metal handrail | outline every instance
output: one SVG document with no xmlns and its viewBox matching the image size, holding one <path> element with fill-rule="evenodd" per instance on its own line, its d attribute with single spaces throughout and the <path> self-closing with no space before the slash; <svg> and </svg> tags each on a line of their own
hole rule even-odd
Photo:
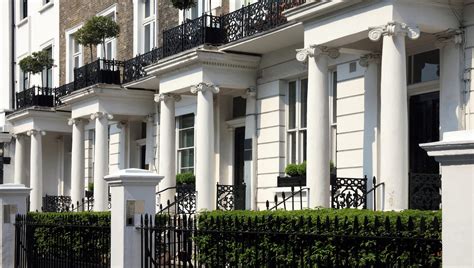
<svg viewBox="0 0 474 268">
<path fill-rule="evenodd" d="M 285 194 L 283 191 L 282 196 L 283 200 L 280 202 L 278 202 L 278 198 L 276 194 L 274 198 L 275 204 L 272 208 L 269 208 L 269 204 L 270 206 L 268 199 L 266 202 L 266 206 L 267 210 L 272 210 L 277 209 L 282 203 L 284 208 L 286 211 L 286 201 L 288 201 L 291 197 L 292 199 L 292 210 L 294 210 L 294 197 L 299 194 L 300 198 L 300 209 L 303 209 L 302 194 L 304 190 L 308 190 L 309 193 L 310 188 L 308 187 L 300 187 L 300 189 L 299 190 L 295 192 L 294 190 L 294 186 L 292 186 L 291 189 L 292 194 L 290 196 L 286 197 L 285 198 Z"/>
</svg>

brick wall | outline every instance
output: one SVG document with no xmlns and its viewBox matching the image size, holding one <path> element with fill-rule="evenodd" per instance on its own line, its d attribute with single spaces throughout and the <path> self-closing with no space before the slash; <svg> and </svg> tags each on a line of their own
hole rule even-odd
<svg viewBox="0 0 474 268">
<path fill-rule="evenodd" d="M 158 0 L 157 6 L 158 10 L 157 18 L 158 22 L 157 38 L 158 42 L 157 41 L 157 46 L 162 46 L 162 33 L 163 31 L 174 27 L 178 25 L 179 21 L 179 9 L 174 8 L 170 0 Z"/>
<path fill-rule="evenodd" d="M 60 84 L 64 84 L 66 76 L 66 38 L 65 31 L 83 23 L 87 20 L 115 4 L 116 4 L 116 20 L 120 27 L 120 33 L 117 39 L 117 60 L 123 60 L 131 58 L 133 53 L 133 4 L 132 0 L 60 0 L 59 6 L 60 8 L 60 13 L 59 18 L 60 22 Z M 89 48 L 83 48 L 83 62 L 86 63 L 90 62 L 90 52 Z M 93 51 L 93 58 L 96 59 L 96 50 L 94 46 Z"/>
</svg>

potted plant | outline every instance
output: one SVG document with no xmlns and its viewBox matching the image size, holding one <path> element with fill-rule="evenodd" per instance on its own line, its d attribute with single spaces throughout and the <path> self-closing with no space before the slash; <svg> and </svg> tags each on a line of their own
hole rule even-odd
<svg viewBox="0 0 474 268">
<path fill-rule="evenodd" d="M 195 189 L 195 175 L 191 172 L 187 172 L 183 173 L 178 173 L 176 176 L 176 189 L 179 195 L 179 192 L 185 192 L 194 191 Z"/>
<path fill-rule="evenodd" d="M 18 63 L 22 71 L 28 74 L 28 83 L 30 83 L 31 74 L 37 74 L 41 72 L 46 69 L 52 68 L 54 64 L 54 60 L 50 58 L 49 53 L 45 50 L 34 52 L 33 51 L 32 55 L 25 57 Z M 50 107 L 53 106 L 53 97 L 50 91 L 52 89 L 46 89 L 44 86 L 44 82 L 43 75 L 41 75 L 41 89 L 37 89 L 34 93 L 32 97 L 32 104 L 39 106 L 46 106 Z M 31 86 L 28 84 L 28 88 Z"/>
<path fill-rule="evenodd" d="M 120 28 L 118 24 L 111 18 L 107 16 L 94 16 L 85 23 L 74 35 L 74 36 L 78 43 L 84 46 L 88 46 L 90 51 L 90 61 L 92 64 L 93 58 L 92 47 L 97 45 L 102 44 L 102 48 L 104 57 L 106 57 L 105 41 L 109 38 L 117 38 L 120 32 Z M 118 84 L 120 81 L 120 71 L 117 69 L 110 69 L 100 68 L 99 81 L 103 83 Z"/>
</svg>

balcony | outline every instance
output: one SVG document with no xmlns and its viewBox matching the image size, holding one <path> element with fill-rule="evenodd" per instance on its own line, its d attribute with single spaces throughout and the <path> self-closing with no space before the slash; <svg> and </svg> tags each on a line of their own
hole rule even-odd
<svg viewBox="0 0 474 268">
<path fill-rule="evenodd" d="M 44 87 L 34 86 L 30 88 L 20 92 L 16 93 L 16 110 L 24 109 L 30 107 L 54 107 L 54 90 L 50 88 Z"/>
</svg>

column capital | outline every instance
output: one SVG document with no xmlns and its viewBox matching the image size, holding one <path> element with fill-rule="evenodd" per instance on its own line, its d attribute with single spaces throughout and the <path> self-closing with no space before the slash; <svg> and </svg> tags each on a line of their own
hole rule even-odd
<svg viewBox="0 0 474 268">
<path fill-rule="evenodd" d="M 118 129 L 122 129 L 126 127 L 128 125 L 128 121 L 121 120 L 123 121 L 119 121 L 116 125 Z"/>
<path fill-rule="evenodd" d="M 296 53 L 296 58 L 299 62 L 303 62 L 304 64 L 307 60 L 309 56 L 310 57 L 316 58 L 322 55 L 324 55 L 328 56 L 333 59 L 338 58 L 340 54 L 339 49 L 325 46 L 317 45 L 310 45 L 309 47 L 296 50 L 297 54 Z"/>
<path fill-rule="evenodd" d="M 18 139 L 26 136 L 26 133 L 15 133 L 11 135 L 13 136 L 12 137 L 16 139 Z"/>
<path fill-rule="evenodd" d="M 42 136 L 46 135 L 46 132 L 41 130 L 32 129 L 30 130 L 29 130 L 25 133 L 29 136 L 37 136 L 35 135 L 40 134 Z"/>
<path fill-rule="evenodd" d="M 459 29 L 450 29 L 452 30 L 445 31 L 441 33 L 435 34 L 436 40 L 436 46 L 437 48 L 441 48 L 448 44 L 450 44 L 459 45 L 463 43 L 464 39 L 464 34 L 463 30 Z"/>
<path fill-rule="evenodd" d="M 220 89 L 219 87 L 210 83 L 203 82 L 191 87 L 191 90 L 190 90 L 192 94 L 196 94 L 199 92 L 204 92 L 209 90 L 213 93 L 215 94 L 219 93 Z"/>
<path fill-rule="evenodd" d="M 169 93 L 161 93 L 159 94 L 155 94 L 154 101 L 158 103 L 162 102 L 163 101 L 167 101 L 171 99 L 172 99 L 176 102 L 180 101 L 181 100 L 181 96 L 177 94 Z"/>
<path fill-rule="evenodd" d="M 371 64 L 373 63 L 377 64 L 380 63 L 381 55 L 380 53 L 371 53 L 361 56 L 361 57 L 359 61 L 359 65 L 363 67 L 368 67 L 370 63 Z"/>
<path fill-rule="evenodd" d="M 374 41 L 378 41 L 382 36 L 404 35 L 411 39 L 415 39 L 419 38 L 420 34 L 420 29 L 416 26 L 411 26 L 404 23 L 396 22 L 392 21 L 384 25 L 369 28 L 369 33 L 368 35 L 370 40 Z"/>
<path fill-rule="evenodd" d="M 92 113 L 90 117 L 91 120 L 100 119 L 104 118 L 104 117 L 108 119 L 108 120 L 112 120 L 113 119 L 113 115 L 103 112 L 94 112 L 96 113 Z"/>
<path fill-rule="evenodd" d="M 68 121 L 68 125 L 70 126 L 80 124 L 85 122 L 85 119 L 79 118 L 70 118 Z"/>
<path fill-rule="evenodd" d="M 255 87 L 251 87 L 246 90 L 245 95 L 244 93 L 241 97 L 245 99 L 247 99 L 249 97 L 254 97 L 252 98 L 256 97 L 257 93 L 256 95 L 256 89 Z"/>
</svg>

